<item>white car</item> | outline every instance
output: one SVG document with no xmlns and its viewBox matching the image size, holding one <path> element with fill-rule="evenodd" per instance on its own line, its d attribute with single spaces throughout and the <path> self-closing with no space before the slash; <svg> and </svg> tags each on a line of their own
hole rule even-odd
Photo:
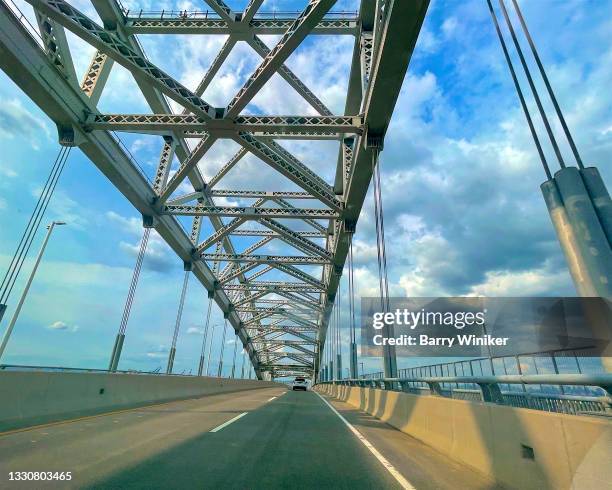
<svg viewBox="0 0 612 490">
<path fill-rule="evenodd" d="M 303 377 L 296 377 L 294 381 L 293 380 L 292 389 L 293 391 L 300 390 L 307 391 L 308 387 L 307 380 Z"/>
</svg>

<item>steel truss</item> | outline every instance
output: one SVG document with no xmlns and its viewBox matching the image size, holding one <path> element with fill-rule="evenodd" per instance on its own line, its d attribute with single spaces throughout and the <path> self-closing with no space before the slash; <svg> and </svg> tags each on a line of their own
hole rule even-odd
<svg viewBox="0 0 612 490">
<path fill-rule="evenodd" d="M 428 4 L 428 0 L 362 0 L 358 14 L 338 16 L 329 13 L 335 0 L 311 0 L 302 13 L 273 20 L 257 13 L 263 1 L 252 0 L 244 12 L 234 12 L 221 0 L 205 0 L 216 15 L 205 18 L 196 13 L 160 14 L 122 11 L 116 0 L 96 0 L 93 4 L 102 22 L 101 26 L 64 0 L 25 0 L 34 7 L 41 37 L 36 39 L 4 0 L 0 0 L 0 66 L 57 125 L 61 144 L 79 147 L 143 216 L 144 225 L 155 229 L 209 292 L 239 336 L 259 378 L 317 373 L 336 290 L 348 251 L 348 235 L 354 231 L 372 174 L 372 152 L 380 149 Z M 355 40 L 344 115 L 335 115 L 284 63 L 309 35 L 352 35 Z M 142 51 L 137 34 L 227 35 L 227 40 L 196 89 L 192 91 L 150 61 Z M 201 97 L 238 41 L 246 41 L 263 60 L 225 109 L 212 106 Z M 115 62 L 131 72 L 151 109 L 151 114 L 102 114 L 96 107 Z M 300 187 L 299 192 L 274 189 L 265 192 L 216 187 L 226 174 L 249 153 Z M 242 112 L 275 73 L 287 81 L 318 115 L 250 115 Z M 335 139 L 340 144 L 335 182 L 331 186 L 275 140 L 284 139 Z M 163 146 L 153 184 L 147 181 L 111 132 L 127 131 L 163 137 Z M 232 139 L 241 149 L 206 183 L 197 164 L 218 139 Z M 66 30 L 97 49 L 82 83 L 76 79 Z M 253 252 L 278 239 L 297 253 L 280 256 Z M 234 237 L 261 238 L 241 253 L 234 249 Z M 255 200 L 251 205 L 221 206 L 214 201 L 219 198 Z M 273 34 L 282 36 L 274 48 L 268 48 L 258 36 Z M 194 216 L 190 234 L 183 230 L 175 216 Z M 211 222 L 213 234 L 201 237 L 203 219 Z M 184 108 L 179 114 L 171 112 L 166 96 Z M 301 268 L 315 266 L 321 273 L 316 277 Z M 313 205 L 295 207 L 292 200 L 306 200 Z M 187 181 L 194 190 L 176 195 Z M 198 138 L 198 144 L 191 149 L 186 138 Z M 273 280 L 279 273 L 287 276 L 287 280 Z M 172 169 L 175 157 L 180 165 Z"/>
</svg>

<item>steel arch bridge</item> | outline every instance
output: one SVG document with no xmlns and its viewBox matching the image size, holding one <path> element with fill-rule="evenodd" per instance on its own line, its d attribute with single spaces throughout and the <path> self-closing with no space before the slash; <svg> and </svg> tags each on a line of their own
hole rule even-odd
<svg viewBox="0 0 612 490">
<path fill-rule="evenodd" d="M 57 125 L 60 145 L 79 147 L 142 215 L 144 228 L 154 228 L 208 291 L 238 335 L 259 378 L 316 374 L 339 282 L 347 256 L 350 235 L 354 232 L 372 175 L 372 161 L 382 148 L 385 135 L 429 0 L 361 0 L 358 13 L 337 15 L 330 11 L 335 0 L 310 0 L 302 12 L 271 17 L 258 12 L 263 0 L 251 0 L 243 12 L 232 11 L 222 0 L 205 0 L 212 12 L 128 12 L 115 0 L 92 0 L 102 26 L 63 0 L 26 0 L 35 10 L 38 27 L 26 23 L 10 0 L 0 0 L 0 66 Z M 311 35 L 345 35 L 354 38 L 348 87 L 344 114 L 334 114 L 284 62 Z M 148 59 L 138 40 L 138 34 L 226 35 L 226 41 L 195 90 L 191 91 Z M 202 97 L 238 41 L 247 43 L 261 58 L 260 63 L 226 107 L 214 107 Z M 150 108 L 151 114 L 102 114 L 97 107 L 114 62 L 130 71 Z M 275 73 L 284 79 L 309 105 L 312 113 L 289 115 L 252 114 L 248 110 L 250 103 Z M 248 153 L 293 183 L 299 190 L 269 189 L 262 191 L 223 187 L 223 177 Z M 278 142 L 285 139 L 332 140 L 339 144 L 334 183 L 328 183 Z M 118 131 L 157 135 L 164 140 L 154 180 L 150 184 L 113 134 Z M 219 139 L 233 140 L 240 150 L 207 182 L 198 163 Z M 66 30 L 97 49 L 83 80 L 78 80 L 71 57 Z M 286 254 L 265 254 L 261 251 L 272 241 L 281 241 Z M 261 40 L 261 35 L 281 35 L 272 50 Z M 243 251 L 235 247 L 236 236 L 252 241 Z M 179 219 L 192 216 L 191 232 L 185 232 Z M 230 206 L 219 204 L 225 198 L 239 199 L 243 206 Z M 214 231 L 206 236 L 207 219 Z M 170 100 L 182 109 L 173 111 Z"/>
</svg>

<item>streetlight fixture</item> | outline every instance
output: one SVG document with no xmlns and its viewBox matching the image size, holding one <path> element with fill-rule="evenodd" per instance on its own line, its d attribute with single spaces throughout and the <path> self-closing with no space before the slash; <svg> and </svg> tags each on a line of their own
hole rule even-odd
<svg viewBox="0 0 612 490">
<path fill-rule="evenodd" d="M 0 345 L 0 358 L 1 358 L 12 333 L 15 324 L 17 320 L 24 302 L 34 278 L 36 272 L 40 263 L 51 234 L 55 226 L 59 226 L 66 225 L 66 223 L 62 221 L 52 221 L 47 227 L 47 232 L 30 275 L 12 318 L 5 332 Z"/>
</svg>

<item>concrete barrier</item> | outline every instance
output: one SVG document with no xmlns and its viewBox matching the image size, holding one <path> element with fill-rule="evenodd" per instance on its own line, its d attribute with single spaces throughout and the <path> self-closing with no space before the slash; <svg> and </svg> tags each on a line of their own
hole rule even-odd
<svg viewBox="0 0 612 490">
<path fill-rule="evenodd" d="M 609 488 L 612 476 L 612 419 L 604 416 L 578 416 L 451 399 L 437 396 L 422 396 L 376 389 L 344 386 L 318 385 L 315 390 L 331 395 L 384 421 L 445 454 L 461 464 L 466 464 L 507 488 L 528 489 L 565 489 L 580 490 Z"/>
<path fill-rule="evenodd" d="M 278 383 L 254 380 L 231 379 L 188 376 L 176 376 L 112 373 L 60 372 L 0 372 L 0 431 L 3 431 L 83 416 L 171 401 L 246 390 L 284 386 Z"/>
</svg>

